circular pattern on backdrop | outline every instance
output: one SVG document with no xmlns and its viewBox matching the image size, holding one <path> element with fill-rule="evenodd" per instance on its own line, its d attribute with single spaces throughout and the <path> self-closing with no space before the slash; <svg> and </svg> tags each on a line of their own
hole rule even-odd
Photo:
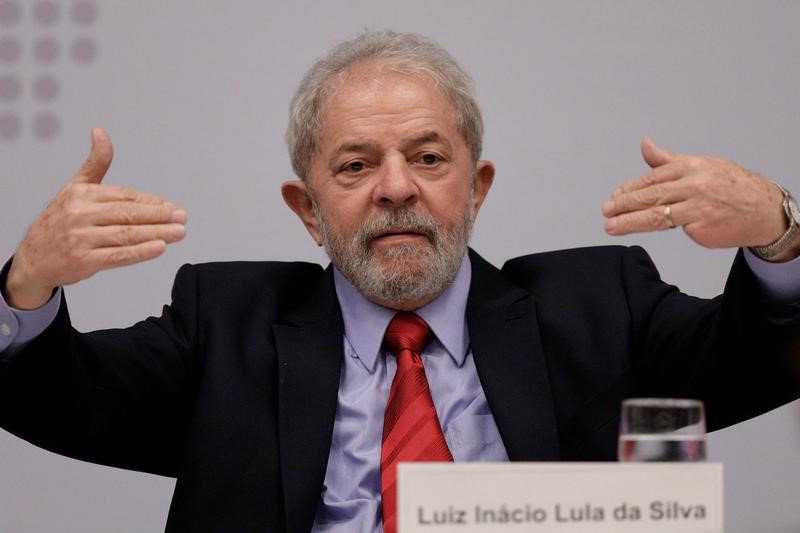
<svg viewBox="0 0 800 533">
<path fill-rule="evenodd" d="M 91 63 L 95 58 L 97 54 L 96 44 L 91 39 L 84 37 L 80 37 L 73 42 L 71 50 L 73 59 L 78 63 L 85 64 Z"/>
<path fill-rule="evenodd" d="M 20 18 L 20 8 L 15 2 L 9 1 L 0 1 L 0 25 L 9 26 L 16 24 Z"/>
<path fill-rule="evenodd" d="M 50 69 L 63 56 L 71 65 L 84 65 L 94 62 L 98 54 L 97 43 L 88 35 L 79 36 L 70 42 L 60 31 L 65 21 L 74 30 L 86 30 L 96 23 L 98 16 L 98 1 L 91 0 L 0 0 L 0 79 L 0 141 L 8 141 L 19 137 L 23 129 L 23 119 L 27 127 L 29 119 L 31 135 L 40 140 L 48 140 L 57 136 L 61 128 L 57 109 L 54 105 L 62 91 L 60 75 Z M 23 95 L 23 89 L 40 107 L 37 113 L 31 117 L 21 114 L 19 109 L 15 109 Z M 19 24 L 20 22 L 33 24 L 39 35 L 18 37 L 5 29 Z"/>
<path fill-rule="evenodd" d="M 58 20 L 60 12 L 59 5 L 52 1 L 46 0 L 35 3 L 33 10 L 33 14 L 34 18 L 39 24 L 47 26 L 53 25 Z"/>
<path fill-rule="evenodd" d="M 39 39 L 34 43 L 33 50 L 33 54 L 37 61 L 44 64 L 49 64 L 55 61 L 59 55 L 60 49 L 58 43 L 53 39 L 49 37 L 44 37 Z"/>
<path fill-rule="evenodd" d="M 97 9 L 94 3 L 89 1 L 80 1 L 73 6 L 71 14 L 74 22 L 79 25 L 87 26 L 92 24 L 97 19 Z"/>
<path fill-rule="evenodd" d="M 15 76 L 8 74 L 0 76 L 0 99 L 7 101 L 13 101 L 17 99 L 21 92 L 21 83 Z"/>
<path fill-rule="evenodd" d="M 59 127 L 59 122 L 56 116 L 49 112 L 43 112 L 36 116 L 33 123 L 33 129 L 34 133 L 39 139 L 46 140 L 53 138 L 58 133 Z"/>
<path fill-rule="evenodd" d="M 7 140 L 15 138 L 19 135 L 20 129 L 20 121 L 16 116 L 10 113 L 2 113 L 0 116 L 0 138 Z"/>
<path fill-rule="evenodd" d="M 60 87 L 58 81 L 53 77 L 49 75 L 42 75 L 35 80 L 33 84 L 33 93 L 35 98 L 40 101 L 50 101 L 55 99 L 58 95 L 60 91 Z"/>
<path fill-rule="evenodd" d="M 19 42 L 15 39 L 11 37 L 5 37 L 0 40 L 0 61 L 7 63 L 12 63 L 18 60 L 21 54 L 21 47 Z"/>
</svg>

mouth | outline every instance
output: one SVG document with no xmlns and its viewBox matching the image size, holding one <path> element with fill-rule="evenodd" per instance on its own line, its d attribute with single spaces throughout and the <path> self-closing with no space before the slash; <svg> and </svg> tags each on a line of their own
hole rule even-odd
<svg viewBox="0 0 800 533">
<path fill-rule="evenodd" d="M 381 232 L 370 239 L 370 243 L 379 246 L 393 246 L 413 242 L 418 242 L 422 240 L 430 241 L 430 237 L 427 235 L 418 231 L 407 229 L 390 229 Z"/>
</svg>

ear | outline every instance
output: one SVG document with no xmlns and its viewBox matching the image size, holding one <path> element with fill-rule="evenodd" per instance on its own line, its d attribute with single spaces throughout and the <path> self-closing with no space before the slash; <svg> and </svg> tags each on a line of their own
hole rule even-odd
<svg viewBox="0 0 800 533">
<path fill-rule="evenodd" d="M 476 165 L 476 171 L 474 183 L 473 206 L 473 217 L 476 217 L 481 206 L 493 182 L 495 171 L 494 165 L 491 161 L 485 160 L 479 160 Z"/>
<path fill-rule="evenodd" d="M 323 244 L 317 218 L 314 212 L 310 192 L 304 182 L 300 180 L 293 180 L 282 183 L 281 190 L 285 202 L 297 215 L 319 247 Z"/>
</svg>

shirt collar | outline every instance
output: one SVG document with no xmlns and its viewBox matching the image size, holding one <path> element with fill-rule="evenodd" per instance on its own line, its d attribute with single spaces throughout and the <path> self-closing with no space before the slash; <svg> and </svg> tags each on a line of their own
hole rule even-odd
<svg viewBox="0 0 800 533">
<path fill-rule="evenodd" d="M 356 356 L 370 373 L 374 373 L 386 328 L 397 311 L 375 304 L 367 299 L 334 267 L 334 282 L 344 321 L 345 335 Z M 471 264 L 466 253 L 454 280 L 441 295 L 415 312 L 427 322 L 436 337 L 458 366 L 463 365 L 469 344 L 469 337 L 466 325 L 466 305 L 471 279 Z"/>
</svg>

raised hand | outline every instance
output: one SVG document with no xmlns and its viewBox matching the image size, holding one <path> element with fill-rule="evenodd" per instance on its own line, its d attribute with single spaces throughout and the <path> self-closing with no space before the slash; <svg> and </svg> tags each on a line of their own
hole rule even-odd
<svg viewBox="0 0 800 533">
<path fill-rule="evenodd" d="M 56 287 L 71 284 L 89 277 L 101 270 L 133 264 L 155 258 L 163 253 L 167 244 L 181 240 L 185 233 L 186 212 L 162 198 L 123 187 L 100 184 L 112 161 L 113 149 L 110 139 L 103 129 L 92 129 L 92 146 L 89 156 L 78 171 L 60 191 L 30 228 L 15 254 L 3 292 L 9 305 L 22 309 L 34 309 L 46 303 Z"/>
<path fill-rule="evenodd" d="M 688 236 L 700 245 L 711 248 L 757 246 L 765 246 L 777 240 L 789 227 L 782 205 L 783 196 L 778 187 L 761 176 L 730 161 L 709 157 L 684 155 L 661 148 L 646 137 L 641 144 L 642 154 L 651 171 L 618 187 L 601 209 L 607 220 L 604 227 L 609 235 L 622 235 L 634 232 L 658 231 L 680 226 Z"/>
</svg>

